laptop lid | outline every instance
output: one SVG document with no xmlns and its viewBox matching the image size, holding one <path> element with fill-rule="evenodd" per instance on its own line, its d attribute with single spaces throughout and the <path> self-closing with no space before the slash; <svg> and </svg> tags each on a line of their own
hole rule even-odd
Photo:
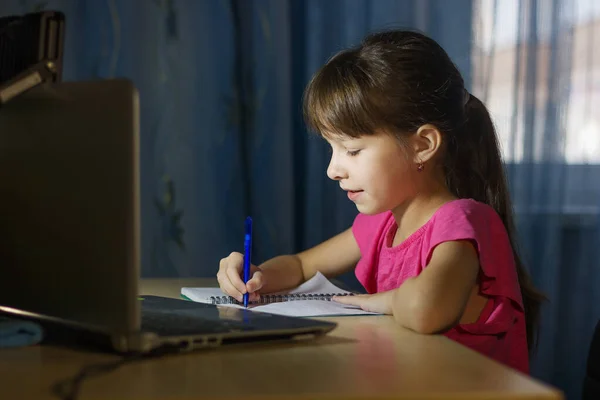
<svg viewBox="0 0 600 400">
<path fill-rule="evenodd" d="M 138 282 L 140 270 L 139 159 L 139 105 L 137 89 L 126 79 L 48 84 L 31 90 L 16 98 L 0 109 L 0 180 L 3 194 L 0 198 L 0 243 L 0 311 L 61 324 L 77 326 L 106 335 L 113 349 L 122 352 L 146 352 L 162 347 L 188 350 L 230 343 L 290 338 L 305 334 L 323 334 L 334 328 L 336 323 L 255 313 L 245 310 L 220 309 L 215 306 L 153 296 L 138 297 Z"/>
<path fill-rule="evenodd" d="M 117 79 L 111 80 L 46 84 L 28 91 L 0 108 L 0 180 L 2 186 L 0 227 L 0 306 L 42 315 L 114 332 L 131 332 L 140 328 L 140 305 L 136 303 L 140 261 L 139 178 L 139 112 L 138 93 L 130 81 Z"/>
</svg>

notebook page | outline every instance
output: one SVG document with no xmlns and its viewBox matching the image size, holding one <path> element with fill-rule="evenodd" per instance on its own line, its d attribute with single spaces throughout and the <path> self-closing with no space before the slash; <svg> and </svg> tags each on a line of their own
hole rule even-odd
<svg viewBox="0 0 600 400">
<path fill-rule="evenodd" d="M 301 301 L 290 301 L 266 304 L 264 305 L 249 305 L 248 309 L 257 312 L 261 312 L 286 316 L 301 317 L 345 316 L 372 315 L 381 315 L 381 314 L 365 311 L 357 307 L 342 304 L 331 301 L 309 300 L 303 300 Z M 221 304 L 217 307 L 223 307 L 244 309 L 243 306 L 236 304 Z"/>
<path fill-rule="evenodd" d="M 249 305 L 248 309 L 257 312 L 262 312 L 287 316 L 300 317 L 342 316 L 359 315 L 381 315 L 377 313 L 367 312 L 357 307 L 342 304 L 332 301 L 310 300 L 301 300 L 299 301 L 290 301 L 273 303 L 261 305 Z M 226 307 L 243 309 L 243 306 L 236 304 L 222 304 L 217 307 Z"/>
<path fill-rule="evenodd" d="M 336 286 L 332 283 L 321 273 L 317 272 L 311 279 L 303 283 L 296 288 L 288 292 L 290 294 L 318 294 L 351 293 Z"/>
<path fill-rule="evenodd" d="M 248 308 L 258 312 L 266 312 L 276 314 L 289 316 L 308 317 L 342 315 L 376 315 L 376 313 L 368 312 L 364 311 L 357 307 L 340 304 L 333 301 L 313 300 L 289 300 L 291 301 L 278 302 L 267 304 L 250 304 Z M 317 273 L 314 277 L 299 286 L 291 291 L 281 292 L 279 294 L 318 294 L 351 293 L 337 287 L 333 284 L 321 273 Z M 183 287 L 180 293 L 191 300 L 211 304 L 210 296 L 224 296 L 225 294 L 218 288 L 197 288 Z M 224 307 L 243 308 L 244 307 L 236 304 L 220 304 L 219 307 Z"/>
<path fill-rule="evenodd" d="M 181 294 L 191 300 L 198 302 L 212 304 L 211 297 L 225 296 L 225 295 L 220 288 L 212 288 L 190 287 L 181 287 Z"/>
<path fill-rule="evenodd" d="M 275 303 L 257 306 L 252 310 L 259 312 L 263 312 L 288 316 L 303 317 L 334 316 L 349 315 L 377 315 L 376 313 L 368 312 L 354 306 L 349 306 L 331 301 L 309 300 L 303 300 L 299 301 L 291 301 Z"/>
<path fill-rule="evenodd" d="M 330 282 L 324 275 L 318 272 L 315 276 L 309 280 L 303 283 L 293 290 L 275 293 L 271 295 L 282 294 L 322 294 L 345 293 L 350 293 L 339 288 Z M 201 288 L 183 287 L 181 290 L 181 294 L 194 301 L 205 303 L 211 303 L 211 296 L 216 297 L 225 295 L 220 288 Z"/>
</svg>

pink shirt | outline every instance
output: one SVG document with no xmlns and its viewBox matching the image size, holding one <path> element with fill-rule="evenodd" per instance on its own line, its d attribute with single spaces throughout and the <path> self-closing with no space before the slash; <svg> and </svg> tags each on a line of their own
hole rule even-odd
<svg viewBox="0 0 600 400">
<path fill-rule="evenodd" d="M 469 199 L 459 199 L 445 204 L 438 209 L 428 222 L 397 246 L 391 247 L 397 227 L 391 211 L 371 216 L 360 214 L 356 217 L 352 229 L 362 255 L 355 272 L 358 279 L 369 293 L 388 291 L 399 287 L 407 278 L 417 276 L 428 264 L 436 246 L 446 241 L 471 240 L 478 252 L 481 271 L 479 281 L 481 293 L 490 297 L 477 322 L 470 324 L 457 325 L 443 335 L 525 373 L 529 373 L 529 365 L 524 310 L 512 250 L 506 230 L 500 218 L 491 206 Z"/>
</svg>

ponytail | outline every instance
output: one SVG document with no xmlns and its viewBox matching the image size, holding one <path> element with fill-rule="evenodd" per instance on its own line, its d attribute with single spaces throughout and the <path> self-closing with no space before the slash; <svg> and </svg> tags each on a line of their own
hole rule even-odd
<svg viewBox="0 0 600 400">
<path fill-rule="evenodd" d="M 511 202 L 495 129 L 488 111 L 485 106 L 477 97 L 467 94 L 465 105 L 465 123 L 460 131 L 450 137 L 445 165 L 447 184 L 449 188 L 457 198 L 472 198 L 477 201 L 485 203 L 494 208 L 501 218 L 507 231 L 512 248 L 523 301 L 525 315 L 528 347 L 530 351 L 536 347 L 538 336 L 538 328 L 541 303 L 546 300 L 545 295 L 536 289 L 520 258 L 517 243 L 515 239 L 516 233 Z M 460 140 L 461 135 L 469 136 L 467 140 Z"/>
</svg>

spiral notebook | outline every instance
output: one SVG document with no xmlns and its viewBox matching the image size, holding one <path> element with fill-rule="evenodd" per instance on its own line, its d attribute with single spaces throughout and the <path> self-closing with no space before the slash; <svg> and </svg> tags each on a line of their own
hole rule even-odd
<svg viewBox="0 0 600 400">
<path fill-rule="evenodd" d="M 349 296 L 354 294 L 334 285 L 322 273 L 317 273 L 314 277 L 292 290 L 284 292 L 262 295 L 260 301 L 250 303 L 249 308 L 255 311 L 289 316 L 306 317 L 354 315 L 377 315 L 376 313 L 368 312 L 356 307 L 338 303 L 330 300 L 334 295 Z M 194 301 L 228 307 L 243 308 L 237 300 L 224 294 L 219 288 L 204 288 L 182 287 L 181 292 L 182 297 Z"/>
</svg>

